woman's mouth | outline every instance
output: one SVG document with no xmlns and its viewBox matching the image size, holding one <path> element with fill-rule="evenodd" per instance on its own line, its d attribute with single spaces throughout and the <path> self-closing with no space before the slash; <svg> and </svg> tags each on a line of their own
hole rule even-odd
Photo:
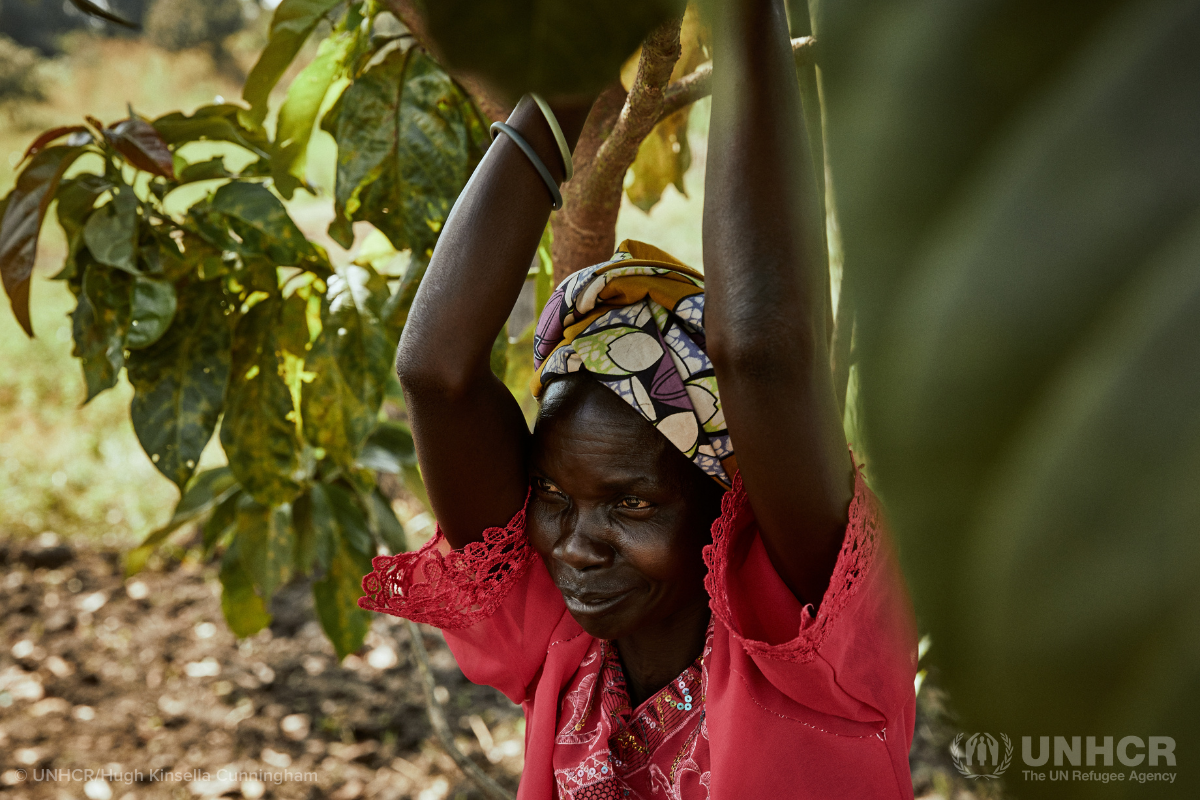
<svg viewBox="0 0 1200 800">
<path fill-rule="evenodd" d="M 609 610 L 621 602 L 633 590 L 625 590 L 618 593 L 576 593 L 564 591 L 562 593 L 569 611 L 574 615 L 596 615 Z"/>
</svg>

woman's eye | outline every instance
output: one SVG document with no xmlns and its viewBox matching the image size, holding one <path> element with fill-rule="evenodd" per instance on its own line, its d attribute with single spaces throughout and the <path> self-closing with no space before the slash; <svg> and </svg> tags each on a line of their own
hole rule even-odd
<svg viewBox="0 0 1200 800">
<path fill-rule="evenodd" d="M 535 486 L 540 491 L 552 494 L 562 494 L 562 490 L 550 480 L 539 477 L 535 479 Z"/>
<path fill-rule="evenodd" d="M 651 507 L 652 504 L 648 501 L 634 496 L 625 497 L 620 503 L 620 507 L 628 509 L 645 509 Z"/>
</svg>

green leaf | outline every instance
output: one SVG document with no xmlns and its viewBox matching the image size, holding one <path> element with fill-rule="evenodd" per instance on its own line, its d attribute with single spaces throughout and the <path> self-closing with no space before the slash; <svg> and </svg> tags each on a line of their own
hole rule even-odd
<svg viewBox="0 0 1200 800">
<path fill-rule="evenodd" d="M 358 466 L 392 474 L 401 474 L 404 468 L 416 464 L 416 451 L 411 432 L 407 426 L 400 422 L 386 421 L 378 424 L 364 444 L 358 460 Z"/>
<path fill-rule="evenodd" d="M 174 286 L 166 281 L 137 276 L 134 281 L 131 303 L 131 326 L 126 337 L 126 347 L 132 350 L 147 347 L 160 339 L 170 326 L 176 312 L 177 299 Z"/>
<path fill-rule="evenodd" d="M 127 372 L 135 392 L 130 411 L 134 429 L 144 449 L 161 472 L 178 485 L 183 485 L 190 477 L 217 424 L 230 371 L 231 347 L 230 327 L 223 310 L 223 294 L 218 283 L 210 281 L 182 285 L 174 322 L 163 337 L 146 349 L 131 351 Z M 137 285 L 133 292 L 136 306 Z"/>
<path fill-rule="evenodd" d="M 216 156 L 207 160 L 190 164 L 183 167 L 179 172 L 179 181 L 182 183 L 221 179 L 234 176 L 226 167 L 224 161 L 224 156 Z"/>
<path fill-rule="evenodd" d="M 114 188 L 111 201 L 97 209 L 89 216 L 83 230 L 83 239 L 92 255 L 99 263 L 137 275 L 138 201 L 131 186 L 122 185 Z"/>
<path fill-rule="evenodd" d="M 819 21 L 831 171 L 838 201 L 849 290 L 860 304 L 856 336 L 863 428 L 875 483 L 885 496 L 922 621 L 937 644 L 932 652 L 966 729 L 1031 734 L 1174 735 L 1180 752 L 1195 752 L 1200 672 L 1195 647 L 1200 580 L 1196 478 L 1200 473 L 1200 326 L 1200 105 L 1200 7 L 1185 2 L 1025 3 L 967 1 L 949 13 L 930 4 L 827 4 Z M 1092 798 L 1096 789 L 1080 782 L 1041 783 L 1013 778 L 1014 792 L 1029 798 Z M 1180 770 L 1173 794 L 1200 796 L 1200 773 Z M 1143 797 L 1138 786 L 1112 786 L 1112 797 Z"/>
<path fill-rule="evenodd" d="M 305 365 L 306 370 L 315 374 L 314 379 L 303 387 L 302 402 L 305 435 L 314 446 L 323 448 L 337 464 L 351 466 L 362 443 L 374 426 L 383 397 L 387 377 L 392 368 L 394 348 L 386 337 L 382 326 L 369 307 L 371 297 L 367 285 L 347 276 L 367 272 L 365 267 L 353 267 L 330 278 L 328 292 L 322 306 L 322 331 L 312 346 Z"/>
<path fill-rule="evenodd" d="M 245 111 L 242 107 L 232 104 L 220 104 L 200 107 L 190 116 L 177 111 L 155 119 L 152 124 L 169 146 L 177 146 L 190 142 L 204 140 L 232 142 L 263 158 L 267 158 L 270 144 L 264 132 L 246 127 L 239 121 L 239 114 Z"/>
<path fill-rule="evenodd" d="M 293 551 L 295 537 L 292 528 L 291 505 L 287 503 L 271 507 L 264 506 L 247 497 L 243 497 L 237 508 L 237 527 L 235 536 L 242 565 L 260 595 L 268 602 L 278 588 L 291 579 L 294 556 Z"/>
<path fill-rule="evenodd" d="M 207 560 L 223 538 L 232 533 L 236 525 L 238 505 L 244 494 L 238 486 L 234 491 L 226 496 L 213 510 L 211 515 L 203 527 L 203 557 Z"/>
<path fill-rule="evenodd" d="M 395 514 L 390 503 L 377 488 L 361 496 L 361 501 L 366 510 L 370 530 L 381 543 L 393 554 L 407 551 L 408 547 L 404 527 Z"/>
<path fill-rule="evenodd" d="M 429 29 L 449 67 L 480 75 L 514 99 L 529 91 L 548 95 L 579 95 L 597 91 L 617 78 L 621 67 L 656 25 L 683 14 L 685 4 L 676 0 L 610 0 L 604 3 L 580 3 L 573 0 L 546 0 L 542 2 L 514 4 L 505 0 L 443 0 L 423 4 Z"/>
<path fill-rule="evenodd" d="M 301 266 L 319 259 L 318 253 L 292 220 L 279 198 L 262 185 L 241 181 L 235 181 L 222 186 L 214 193 L 211 204 L 212 209 L 222 214 L 242 240 L 239 252 L 264 254 L 278 266 Z"/>
<path fill-rule="evenodd" d="M 254 126 L 261 126 L 267 115 L 269 95 L 319 21 L 339 4 L 342 0 L 283 0 L 276 9 L 271 24 L 269 42 L 247 77 L 242 98 L 252 106 L 246 116 Z"/>
<path fill-rule="evenodd" d="M 494 375 L 503 381 L 507 372 L 508 362 L 508 350 L 509 346 L 507 324 L 501 329 L 493 343 L 490 354 L 490 368 Z"/>
<path fill-rule="evenodd" d="M 386 235 L 396 249 L 424 253 L 431 250 L 454 202 L 480 157 L 485 136 L 482 120 L 469 99 L 437 64 L 415 47 L 403 52 L 396 51 L 354 81 L 345 91 L 331 114 L 338 153 L 334 219 L 329 234 L 346 248 L 352 243 L 351 221 L 367 220 Z"/>
<path fill-rule="evenodd" d="M 173 157 L 165 141 L 153 125 L 137 117 L 131 117 L 117 123 L 110 128 L 105 128 L 102 132 L 108 143 L 131 164 L 139 169 L 175 181 Z"/>
<path fill-rule="evenodd" d="M 305 174 L 307 148 L 324 98 L 357 38 L 351 34 L 339 34 L 322 41 L 316 57 L 290 84 L 285 101 L 279 112 L 275 142 L 271 158 L 271 169 L 276 187 L 285 198 L 291 199 L 295 189 L 306 185 Z"/>
<path fill-rule="evenodd" d="M 639 146 L 637 157 L 631 167 L 633 180 L 625 185 L 625 193 L 634 204 L 644 212 L 648 212 L 657 204 L 668 185 L 673 185 L 683 196 L 687 196 L 683 178 L 691 164 L 691 154 L 687 137 L 688 120 L 690 112 L 689 107 L 671 115 L 657 124 Z"/>
<path fill-rule="evenodd" d="M 37 244 L 42 222 L 64 172 L 81 155 L 86 151 L 86 147 L 51 146 L 36 153 L 17 179 L 15 186 L 6 198 L 0 223 L 0 277 L 18 323 L 31 338 L 33 333 L 29 312 L 30 279 L 36 258 Z"/>
<path fill-rule="evenodd" d="M 327 484 L 316 484 L 311 491 L 311 513 L 314 526 L 323 533 L 328 551 L 328 567 L 324 578 L 314 583 L 313 588 L 316 610 L 322 626 L 340 658 L 361 649 L 370 623 L 370 613 L 358 608 L 357 601 L 363 594 L 361 581 L 372 570 L 372 539 L 362 512 L 354 503 L 350 494 L 340 487 Z"/>
<path fill-rule="evenodd" d="M 151 532 L 138 547 L 130 551 L 125 558 L 125 572 L 126 578 L 142 570 L 149 557 L 170 535 L 186 524 L 195 520 L 227 501 L 240 491 L 237 484 L 227 467 L 219 467 L 196 475 L 184 488 L 180 500 L 167 524 Z"/>
<path fill-rule="evenodd" d="M 226 620 L 232 632 L 240 639 L 253 635 L 270 624 L 272 618 L 266 609 L 266 604 L 261 596 L 256 592 L 250 575 L 242 563 L 239 538 L 235 537 L 223 555 L 219 577 L 222 586 L 221 607 Z"/>
<path fill-rule="evenodd" d="M 124 340 L 130 325 L 131 276 L 96 263 L 89 263 L 86 267 L 77 306 L 72 315 L 74 346 L 72 354 L 81 360 L 87 390 L 86 403 L 103 391 L 115 385 L 124 363 Z"/>
<path fill-rule="evenodd" d="M 83 231 L 85 223 L 92 212 L 96 201 L 103 193 L 113 188 L 113 184 L 104 177 L 89 173 L 85 173 L 61 183 L 56 194 L 57 203 L 56 214 L 68 244 L 68 251 L 62 270 L 53 277 L 57 280 L 75 280 L 78 275 L 77 255 L 83 244 Z"/>
<path fill-rule="evenodd" d="M 299 491 L 303 474 L 291 392 L 281 373 L 282 365 L 274 330 L 278 322 L 279 300 L 266 300 L 255 305 L 238 323 L 234 331 L 231 372 L 225 395 L 225 411 L 220 433 L 220 440 L 235 476 L 249 494 L 264 505 L 274 505 L 291 501 Z"/>
</svg>

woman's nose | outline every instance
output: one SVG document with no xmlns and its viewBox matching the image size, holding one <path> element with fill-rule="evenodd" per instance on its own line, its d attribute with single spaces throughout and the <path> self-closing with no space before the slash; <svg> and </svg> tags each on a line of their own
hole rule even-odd
<svg viewBox="0 0 1200 800">
<path fill-rule="evenodd" d="M 553 551 L 554 557 L 571 567 L 579 571 L 610 566 L 613 559 L 613 549 L 604 541 L 603 528 L 597 526 L 593 520 L 588 520 L 587 515 L 579 514 L 569 523 L 569 527 L 560 538 Z"/>
</svg>

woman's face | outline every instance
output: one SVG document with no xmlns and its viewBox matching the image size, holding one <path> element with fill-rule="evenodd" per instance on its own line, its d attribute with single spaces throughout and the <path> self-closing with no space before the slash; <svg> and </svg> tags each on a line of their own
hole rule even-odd
<svg viewBox="0 0 1200 800">
<path fill-rule="evenodd" d="M 604 639 L 620 639 L 649 624 L 666 620 L 674 614 L 707 603 L 701 550 L 710 540 L 710 526 L 719 511 L 720 489 L 636 412 L 610 390 L 581 375 L 555 381 L 546 391 L 535 432 L 531 468 L 533 489 L 528 524 L 529 537 L 563 595 L 570 613 L 589 634 Z"/>
</svg>

